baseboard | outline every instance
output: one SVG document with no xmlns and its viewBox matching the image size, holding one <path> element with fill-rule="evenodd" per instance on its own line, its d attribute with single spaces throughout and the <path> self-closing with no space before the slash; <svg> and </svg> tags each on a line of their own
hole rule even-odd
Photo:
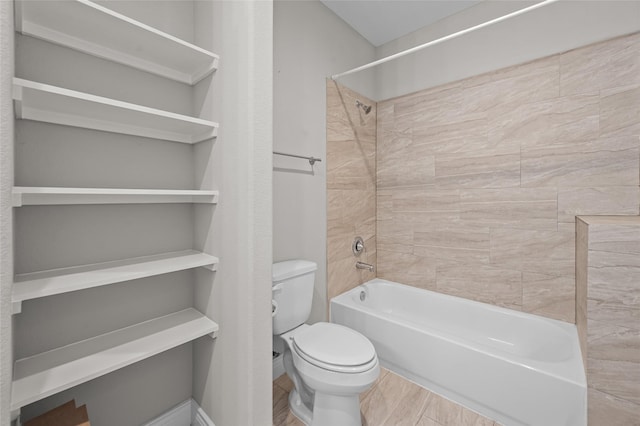
<svg viewBox="0 0 640 426">
<path fill-rule="evenodd" d="M 201 407 L 192 399 L 191 410 L 191 426 L 215 426 L 213 422 L 207 415 Z"/>
<path fill-rule="evenodd" d="M 275 358 L 273 358 L 273 371 L 272 376 L 273 380 L 274 380 L 284 374 L 285 372 L 283 360 L 283 354 L 281 354 Z"/>
<path fill-rule="evenodd" d="M 149 422 L 146 423 L 142 426 L 215 426 L 213 422 L 204 411 L 193 399 L 190 399 L 181 403 L 159 416 Z"/>
</svg>

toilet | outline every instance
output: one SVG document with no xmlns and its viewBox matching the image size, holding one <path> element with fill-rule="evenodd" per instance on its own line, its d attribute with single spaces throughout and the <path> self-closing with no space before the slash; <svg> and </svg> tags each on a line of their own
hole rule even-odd
<svg viewBox="0 0 640 426">
<path fill-rule="evenodd" d="M 293 413 L 308 426 L 362 426 L 358 395 L 370 388 L 379 375 L 380 369 L 378 359 L 373 345 L 366 337 L 352 329 L 336 324 L 321 322 L 311 325 L 305 324 L 310 315 L 317 264 L 306 260 L 290 260 L 273 264 L 273 334 L 283 339 L 285 348 L 283 361 L 286 373 L 295 385 L 289 396 L 289 404 Z"/>
</svg>

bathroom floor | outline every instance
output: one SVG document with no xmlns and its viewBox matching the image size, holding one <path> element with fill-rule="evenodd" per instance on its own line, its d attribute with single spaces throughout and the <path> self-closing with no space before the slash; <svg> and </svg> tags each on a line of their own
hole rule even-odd
<svg viewBox="0 0 640 426">
<path fill-rule="evenodd" d="M 499 426 L 499 424 L 427 390 L 383 368 L 379 377 L 370 390 L 361 395 L 361 410 L 364 426 L 383 426 L 387 425 L 404 426 Z M 288 395 L 293 385 L 285 373 L 273 382 L 273 426 L 304 426 L 304 424 L 291 413 L 288 406 Z"/>
</svg>

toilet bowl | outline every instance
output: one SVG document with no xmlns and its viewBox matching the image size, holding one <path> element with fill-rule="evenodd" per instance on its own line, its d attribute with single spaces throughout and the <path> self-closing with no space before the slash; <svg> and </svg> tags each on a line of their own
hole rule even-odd
<svg viewBox="0 0 640 426">
<path fill-rule="evenodd" d="M 314 426 L 327 426 L 332 425 L 361 426 L 359 394 L 369 389 L 379 375 L 380 369 L 378 359 L 372 344 L 361 334 L 341 325 L 320 322 L 312 325 L 304 324 L 280 336 L 285 340 L 285 370 L 294 383 L 295 388 L 290 395 L 290 406 L 294 414 L 307 424 Z"/>
<path fill-rule="evenodd" d="M 315 263 L 306 261 L 296 260 L 274 264 L 273 280 L 274 304 L 278 308 L 274 314 L 274 331 L 284 342 L 284 367 L 295 386 L 288 397 L 291 411 L 308 426 L 361 426 L 359 394 L 369 389 L 380 373 L 379 362 L 373 346 L 365 336 L 342 325 L 321 322 L 310 325 L 303 323 L 308 319 L 313 291 Z"/>
</svg>

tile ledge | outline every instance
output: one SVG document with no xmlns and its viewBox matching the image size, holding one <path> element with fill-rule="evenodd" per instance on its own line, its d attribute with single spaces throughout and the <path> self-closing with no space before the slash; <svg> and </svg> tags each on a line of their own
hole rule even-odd
<svg viewBox="0 0 640 426">
<path fill-rule="evenodd" d="M 635 225 L 640 226 L 640 215 L 590 215 L 584 216 L 580 215 L 575 217 L 583 222 L 588 225 L 593 224 L 623 225 L 631 226 Z"/>
</svg>

